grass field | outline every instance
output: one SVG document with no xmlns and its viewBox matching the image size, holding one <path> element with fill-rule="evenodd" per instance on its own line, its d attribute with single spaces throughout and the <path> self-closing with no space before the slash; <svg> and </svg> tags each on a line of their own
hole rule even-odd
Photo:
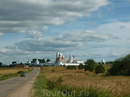
<svg viewBox="0 0 130 97">
<path fill-rule="evenodd" d="M 19 71 L 28 72 L 33 70 L 33 68 L 27 68 L 29 69 L 25 68 L 18 68 L 14 67 L 16 68 L 0 68 L 0 81 L 3 80 L 11 78 L 19 75 L 18 73 Z"/>
<path fill-rule="evenodd" d="M 75 70 L 67 70 L 66 67 L 62 67 L 62 66 L 57 67 L 53 66 L 54 67 L 42 67 L 42 72 L 44 72 L 44 76 L 45 78 L 42 77 L 42 80 L 49 80 L 53 82 L 56 82 L 59 77 L 62 78 L 63 82 L 61 82 L 61 86 L 73 87 L 71 88 L 76 89 L 88 90 L 93 89 L 93 91 L 93 93 L 97 93 L 95 91 L 99 92 L 96 94 L 99 95 L 102 93 L 104 96 L 81 96 L 79 97 L 130 97 L 130 77 L 128 76 L 111 76 L 107 77 L 103 75 L 105 74 L 96 74 L 92 72 L 77 69 Z M 105 68 L 110 68 L 110 66 L 106 66 Z M 42 96 L 35 96 L 38 97 L 44 97 Z M 52 96 L 46 96 L 49 97 L 54 97 Z M 106 95 L 108 94 L 110 96 L 106 96 Z M 44 86 L 43 88 L 45 88 Z M 45 85 L 45 82 L 44 83 Z M 111 93 L 111 96 L 110 95 Z"/>
</svg>

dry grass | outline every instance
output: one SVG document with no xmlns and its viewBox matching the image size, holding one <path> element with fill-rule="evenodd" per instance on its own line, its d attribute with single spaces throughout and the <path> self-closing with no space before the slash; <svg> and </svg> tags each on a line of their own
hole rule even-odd
<svg viewBox="0 0 130 97">
<path fill-rule="evenodd" d="M 78 87 L 87 89 L 91 87 L 95 87 L 101 89 L 105 91 L 106 90 L 112 90 L 113 94 L 117 96 L 121 97 L 122 94 L 130 94 L 130 77 L 126 76 L 118 76 L 104 77 L 103 74 L 98 74 L 98 75 L 91 72 L 86 71 L 82 70 L 77 70 L 79 69 L 73 70 L 68 70 L 64 67 L 43 67 L 43 69 L 45 73 L 46 78 L 49 79 L 54 80 L 60 76 L 63 78 L 63 82 L 62 84 L 74 87 Z M 110 66 L 106 67 L 106 68 L 110 68 L 108 67 Z"/>
<path fill-rule="evenodd" d="M 18 71 L 22 71 L 27 72 L 28 70 L 29 69 L 21 68 L 0 68 L 0 77 L 7 74 L 14 74 L 18 72 Z"/>
</svg>

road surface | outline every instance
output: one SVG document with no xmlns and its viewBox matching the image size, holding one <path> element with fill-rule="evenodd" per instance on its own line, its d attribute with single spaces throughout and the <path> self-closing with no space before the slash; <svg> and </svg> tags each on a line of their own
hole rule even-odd
<svg viewBox="0 0 130 97">
<path fill-rule="evenodd" d="M 32 86 L 35 80 L 39 73 L 40 69 L 39 67 L 35 67 L 33 71 L 26 74 L 26 77 L 17 77 L 9 79 L 4 81 L 0 81 L 0 97 L 28 97 L 28 93 L 29 93 Z"/>
</svg>

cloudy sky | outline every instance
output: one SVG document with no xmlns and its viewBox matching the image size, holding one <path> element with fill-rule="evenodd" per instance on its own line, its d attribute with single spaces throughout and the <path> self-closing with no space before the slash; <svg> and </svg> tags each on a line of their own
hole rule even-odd
<svg viewBox="0 0 130 97">
<path fill-rule="evenodd" d="M 70 54 L 73 54 L 77 59 L 85 61 L 90 58 L 91 58 L 98 62 L 104 59 L 107 61 L 112 61 L 118 58 L 126 55 L 130 53 L 130 0 L 0 0 L 0 62 L 5 64 L 9 64 L 13 61 L 25 63 L 28 59 L 32 60 L 34 58 L 46 59 L 48 58 L 54 61 L 56 52 L 60 52 L 68 59 Z"/>
</svg>

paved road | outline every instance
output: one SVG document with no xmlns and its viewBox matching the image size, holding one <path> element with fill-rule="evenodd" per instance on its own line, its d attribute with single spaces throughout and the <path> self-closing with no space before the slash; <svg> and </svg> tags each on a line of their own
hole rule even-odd
<svg viewBox="0 0 130 97">
<path fill-rule="evenodd" d="M 22 93 L 21 89 L 22 91 L 22 89 L 19 88 L 24 87 L 22 88 L 26 87 L 28 83 L 29 84 L 33 84 L 32 83 L 32 80 L 36 80 L 35 79 L 38 74 L 40 70 L 41 69 L 37 67 L 35 68 L 34 69 L 32 72 L 26 74 L 26 77 L 17 77 L 9 79 L 4 81 L 0 81 L 0 97 L 8 97 L 6 96 L 11 97 L 13 96 L 8 96 L 11 94 L 12 95 L 13 92 L 13 95 L 16 94 L 17 89 L 18 90 Z M 20 95 L 20 94 L 21 93 L 17 93 L 17 95 Z M 25 97 L 26 96 L 24 96 L 22 94 L 22 97 Z M 30 90 L 25 89 L 25 90 L 30 91 Z M 28 82 L 30 82 L 31 80 L 31 83 Z M 26 86 L 25 85 L 26 83 Z M 18 96 L 20 97 L 21 96 Z"/>
</svg>

